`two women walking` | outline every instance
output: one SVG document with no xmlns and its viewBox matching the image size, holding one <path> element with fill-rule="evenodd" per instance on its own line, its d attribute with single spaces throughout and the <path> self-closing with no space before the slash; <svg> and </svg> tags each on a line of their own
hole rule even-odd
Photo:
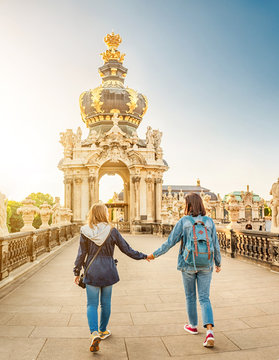
<svg viewBox="0 0 279 360">
<path fill-rule="evenodd" d="M 94 352 L 99 350 L 99 342 L 112 334 L 107 328 L 111 311 L 111 305 L 112 285 L 120 281 L 113 256 L 115 245 L 125 254 L 136 260 L 146 259 L 148 262 L 164 254 L 176 244 L 180 243 L 177 269 L 181 271 L 186 297 L 188 318 L 189 322 L 184 325 L 184 329 L 191 334 L 198 334 L 197 327 L 198 323 L 196 293 L 197 287 L 202 314 L 203 326 L 207 329 L 206 338 L 203 345 L 207 347 L 214 347 L 214 335 L 212 330 L 214 326 L 213 313 L 209 297 L 214 262 L 218 273 L 221 269 L 221 255 L 214 222 L 209 217 L 205 216 L 205 211 L 202 200 L 199 195 L 192 193 L 186 196 L 185 215 L 177 223 L 166 241 L 159 248 L 149 255 L 133 250 L 117 230 L 109 225 L 107 207 L 103 204 L 94 204 L 90 210 L 88 217 L 88 224 L 81 228 L 80 244 L 74 270 L 76 284 L 80 283 L 80 272 L 83 266 L 86 272 L 83 281 L 86 287 L 87 299 L 87 315 L 91 336 L 90 351 Z M 98 320 L 98 314 L 99 298 L 101 303 L 101 312 L 100 327 Z M 201 235 L 204 231 L 205 238 Z M 190 248 L 193 243 L 193 249 Z"/>
</svg>

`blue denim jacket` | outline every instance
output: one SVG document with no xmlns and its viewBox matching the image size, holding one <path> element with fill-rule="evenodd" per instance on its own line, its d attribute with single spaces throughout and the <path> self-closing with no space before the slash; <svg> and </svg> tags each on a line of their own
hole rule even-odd
<svg viewBox="0 0 279 360">
<path fill-rule="evenodd" d="M 176 224 L 168 238 L 157 250 L 153 252 L 153 257 L 158 257 L 166 252 L 176 244 L 181 242 L 182 235 L 183 237 L 183 243 L 185 246 L 187 239 L 190 235 L 190 231 L 193 225 L 187 216 L 183 216 Z M 204 221 L 207 228 L 211 233 L 214 249 L 214 261 L 216 266 L 221 266 L 221 258 L 219 242 L 217 236 L 215 224 L 211 218 L 204 216 Z M 182 255 L 184 250 L 180 248 L 178 256 L 178 260 L 177 269 L 183 271 L 188 270 L 195 271 L 194 267 L 186 264 Z M 206 267 L 203 269 L 213 268 L 213 259 L 211 259 L 211 262 L 208 267 Z M 197 217 L 193 217 L 194 220 L 202 220 L 202 216 L 200 215 Z"/>
</svg>

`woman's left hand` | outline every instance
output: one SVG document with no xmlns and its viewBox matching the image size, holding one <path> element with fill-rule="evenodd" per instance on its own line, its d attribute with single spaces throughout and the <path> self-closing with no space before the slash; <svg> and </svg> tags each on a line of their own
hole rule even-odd
<svg viewBox="0 0 279 360">
<path fill-rule="evenodd" d="M 80 280 L 80 276 L 76 276 L 74 281 L 76 285 L 78 285 Z"/>
<path fill-rule="evenodd" d="M 154 260 L 154 256 L 155 255 L 151 254 L 147 256 L 146 260 L 149 262 L 151 261 L 149 260 Z"/>
</svg>

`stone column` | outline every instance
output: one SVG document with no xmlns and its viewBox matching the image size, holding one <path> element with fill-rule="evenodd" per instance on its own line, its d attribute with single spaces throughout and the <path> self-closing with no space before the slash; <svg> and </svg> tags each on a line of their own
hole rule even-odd
<svg viewBox="0 0 279 360">
<path fill-rule="evenodd" d="M 135 218 L 135 210 L 134 206 L 135 200 L 135 187 L 133 182 L 133 178 L 131 176 L 130 178 L 130 190 L 129 194 L 130 200 L 129 198 L 130 210 L 130 221 L 133 221 Z"/>
<path fill-rule="evenodd" d="M 135 193 L 134 194 L 134 208 L 135 220 L 140 220 L 140 180 L 141 180 L 140 176 L 134 176 L 132 179 L 134 186 Z"/>
<path fill-rule="evenodd" d="M 73 179 L 70 177 L 65 177 L 64 182 L 64 206 L 65 208 L 72 209 L 72 187 Z"/>
<path fill-rule="evenodd" d="M 80 177 L 78 177 L 74 179 L 74 221 L 81 221 L 81 190 L 82 178 Z"/>
<path fill-rule="evenodd" d="M 154 183 L 153 178 L 149 177 L 148 177 L 145 179 L 146 183 L 146 192 L 147 210 L 147 221 L 151 221 L 153 220 L 152 215 L 152 201 L 153 195 Z"/>
<path fill-rule="evenodd" d="M 97 202 L 96 197 L 96 176 L 92 175 L 91 174 L 88 178 L 89 190 L 89 209 L 90 209 L 92 205 L 96 202 Z"/>
<path fill-rule="evenodd" d="M 155 206 L 156 210 L 156 216 L 155 218 L 157 222 L 161 222 L 162 201 L 162 182 L 163 182 L 161 178 L 156 178 L 155 182 L 156 186 L 155 190 L 156 202 Z"/>
</svg>

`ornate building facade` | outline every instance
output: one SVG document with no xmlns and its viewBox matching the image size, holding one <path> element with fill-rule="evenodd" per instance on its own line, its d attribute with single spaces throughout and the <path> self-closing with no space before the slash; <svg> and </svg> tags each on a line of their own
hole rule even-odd
<svg viewBox="0 0 279 360">
<path fill-rule="evenodd" d="M 80 104 L 81 116 L 89 131 L 88 136 L 83 141 L 80 127 L 75 134 L 70 128 L 61 134 L 61 142 L 64 148 L 64 156 L 57 167 L 64 172 L 65 198 L 65 206 L 73 211 L 73 220 L 83 222 L 86 218 L 88 211 L 92 204 L 99 201 L 99 180 L 106 174 L 117 174 L 122 177 L 124 185 L 124 197 L 122 207 L 125 222 L 140 224 L 146 222 L 161 222 L 162 181 L 163 174 L 169 167 L 163 159 L 161 144 L 162 132 L 148 127 L 145 139 L 139 139 L 137 130 L 147 109 L 147 100 L 145 96 L 124 85 L 127 69 L 123 65 L 124 55 L 119 52 L 118 47 L 122 41 L 119 35 L 112 33 L 106 36 L 104 40 L 108 48 L 102 55 L 105 64 L 98 69 L 103 83 L 96 88 L 83 92 L 80 96 Z"/>
</svg>

